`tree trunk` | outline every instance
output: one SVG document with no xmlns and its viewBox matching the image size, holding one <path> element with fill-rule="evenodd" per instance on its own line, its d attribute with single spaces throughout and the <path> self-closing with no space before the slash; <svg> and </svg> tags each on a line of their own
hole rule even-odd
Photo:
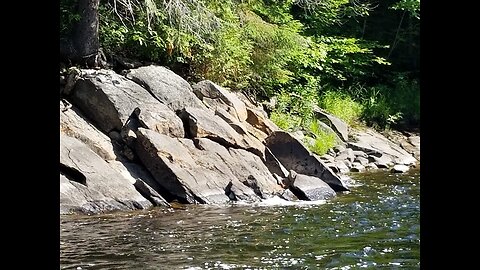
<svg viewBox="0 0 480 270">
<path fill-rule="evenodd" d="M 100 0 L 78 0 L 78 9 L 77 11 L 80 16 L 80 20 L 73 26 L 73 34 L 67 42 L 60 45 L 60 55 L 72 62 L 97 67 L 98 63 L 99 48 L 100 48 L 98 31 L 99 27 L 99 22 L 98 9 Z"/>
</svg>

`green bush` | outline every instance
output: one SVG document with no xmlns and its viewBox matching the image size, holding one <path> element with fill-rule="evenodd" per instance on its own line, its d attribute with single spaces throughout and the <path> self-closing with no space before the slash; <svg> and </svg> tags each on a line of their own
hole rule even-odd
<svg viewBox="0 0 480 270">
<path fill-rule="evenodd" d="M 300 130 L 305 133 L 305 140 L 303 141 L 309 150 L 319 155 L 325 154 L 328 150 L 336 145 L 336 138 L 335 134 L 322 129 L 317 120 L 313 116 L 310 105 L 317 100 L 313 97 L 309 97 L 313 100 L 302 99 L 294 95 L 283 92 L 277 97 L 277 105 L 270 115 L 270 119 L 278 126 L 282 129 L 290 132 Z M 313 138 L 313 144 L 311 139 L 307 138 Z"/>
<path fill-rule="evenodd" d="M 60 14 L 59 12 L 60 18 L 60 38 L 65 38 L 71 33 L 74 23 L 78 22 L 80 20 L 80 16 L 77 12 L 76 10 L 76 6 L 77 4 L 75 0 L 60 0 Z"/>
<path fill-rule="evenodd" d="M 251 64 L 250 56 L 252 49 L 252 44 L 244 35 L 243 30 L 239 28 L 238 24 L 230 23 L 222 26 L 218 33 L 216 33 L 216 37 L 212 44 L 199 44 L 194 46 L 195 54 L 198 55 L 192 63 L 193 72 L 197 75 L 198 79 L 208 79 L 226 87 L 233 89 L 243 89 L 247 87 L 252 74 L 249 68 Z"/>
<path fill-rule="evenodd" d="M 275 111 L 270 114 L 270 120 L 274 122 L 277 126 L 286 131 L 295 131 L 300 129 L 301 127 L 301 121 L 300 117 L 293 115 L 289 113 L 284 113 L 276 111 Z"/>
<path fill-rule="evenodd" d="M 99 7 L 100 20 L 99 35 L 103 50 L 110 55 L 119 55 L 140 60 L 158 61 L 167 57 L 168 38 L 167 31 L 167 27 L 163 25 L 159 25 L 154 29 L 147 27 L 147 22 L 146 15 L 139 10 L 135 10 L 137 17 L 136 21 L 129 21 L 127 20 L 121 21 L 117 15 L 105 3 L 101 3 Z"/>
<path fill-rule="evenodd" d="M 401 124 L 408 125 L 418 125 L 420 121 L 420 88 L 417 81 L 409 79 L 403 74 L 397 74 L 392 80 L 392 84 L 389 85 L 383 84 L 367 88 L 368 89 L 358 96 L 364 108 L 362 118 L 367 124 L 380 129 L 389 128 L 393 126 Z"/>
<path fill-rule="evenodd" d="M 380 129 L 387 128 L 397 120 L 400 115 L 397 115 L 397 119 L 393 117 L 395 114 L 390 102 L 389 102 L 387 97 L 389 88 L 383 86 L 371 87 L 368 92 L 364 96 L 363 101 L 364 109 L 362 117 L 366 122 L 369 125 Z"/>
<path fill-rule="evenodd" d="M 327 131 L 321 128 L 317 120 L 311 122 L 309 126 L 309 130 L 315 139 L 313 144 L 309 143 L 307 139 L 305 141 L 309 150 L 319 155 L 325 154 L 330 148 L 334 147 L 337 143 L 335 134 Z"/>
<path fill-rule="evenodd" d="M 379 2 L 381 10 L 370 13 L 369 1 L 327 0 L 322 1 L 262 0 L 239 1 L 235 0 L 183 0 L 163 1 L 151 0 L 136 2 L 128 0 L 114 9 L 113 1 L 101 1 L 99 9 L 100 23 L 99 29 L 101 45 L 107 56 L 117 55 L 167 66 L 191 82 L 208 79 L 233 90 L 248 92 L 262 101 L 276 96 L 279 104 L 271 116 L 278 125 L 288 130 L 300 129 L 309 130 L 314 117 L 312 109 L 318 105 L 352 126 L 362 119 L 368 124 L 382 128 L 404 122 L 416 124 L 420 122 L 418 74 L 410 77 L 401 72 L 400 60 L 409 67 L 416 66 L 415 52 L 419 50 L 417 44 L 419 0 L 410 0 Z M 60 29 L 62 37 L 68 36 L 73 24 L 80 19 L 75 12 L 75 0 L 60 0 Z M 412 14 L 402 24 L 400 20 L 402 9 Z M 405 51 L 399 56 L 391 53 L 394 48 Z"/>
<path fill-rule="evenodd" d="M 321 132 L 315 139 L 315 143 L 312 145 L 308 146 L 309 150 L 321 156 L 327 153 L 327 151 L 336 145 L 335 140 L 335 135 L 331 133 Z"/>
<path fill-rule="evenodd" d="M 361 104 L 345 93 L 342 92 L 329 90 L 323 93 L 322 94 L 319 99 L 319 106 L 324 109 L 328 112 L 338 117 L 344 121 L 349 125 L 355 125 L 359 120 L 363 112 L 363 108 L 362 104 Z"/>
<path fill-rule="evenodd" d="M 401 74 L 396 76 L 394 80 L 395 86 L 393 90 L 392 89 L 391 99 L 393 102 L 395 110 L 399 112 L 403 115 L 403 119 L 410 124 L 416 125 L 420 123 L 420 86 L 417 80 L 409 79 L 405 74 Z"/>
</svg>

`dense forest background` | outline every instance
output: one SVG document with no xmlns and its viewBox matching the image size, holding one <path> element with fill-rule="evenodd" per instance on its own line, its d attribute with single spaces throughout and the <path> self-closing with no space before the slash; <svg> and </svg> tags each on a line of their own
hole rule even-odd
<svg viewBox="0 0 480 270">
<path fill-rule="evenodd" d="M 128 67 L 128 63 L 151 63 L 166 66 L 191 82 L 208 79 L 234 91 L 241 91 L 266 103 L 272 120 L 286 130 L 302 130 L 318 140 L 310 147 L 319 154 L 333 145 L 334 137 L 320 128 L 314 116 L 315 108 L 321 108 L 339 117 L 352 126 L 368 125 L 378 129 L 418 129 L 420 122 L 419 52 L 420 48 L 420 0 L 161 0 L 60 0 L 60 31 L 61 43 L 68 40 L 92 46 L 94 54 L 99 55 L 102 61 L 93 64 L 120 70 Z M 98 39 L 85 39 L 89 31 L 79 27 L 85 20 L 85 8 L 92 7 L 95 18 L 86 21 L 92 25 L 98 22 L 98 29 L 93 29 Z M 85 65 L 76 57 L 69 57 L 68 52 L 63 54 L 67 65 Z"/>
</svg>

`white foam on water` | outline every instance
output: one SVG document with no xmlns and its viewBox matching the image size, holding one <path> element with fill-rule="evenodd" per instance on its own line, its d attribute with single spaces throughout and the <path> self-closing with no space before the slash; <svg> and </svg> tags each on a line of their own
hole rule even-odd
<svg viewBox="0 0 480 270">
<path fill-rule="evenodd" d="M 254 202 L 253 206 L 292 206 L 311 205 L 318 205 L 325 204 L 326 200 L 306 201 L 299 200 L 297 201 L 288 201 L 277 196 L 275 196 L 270 198 L 262 200 L 261 202 L 255 203 Z"/>
</svg>

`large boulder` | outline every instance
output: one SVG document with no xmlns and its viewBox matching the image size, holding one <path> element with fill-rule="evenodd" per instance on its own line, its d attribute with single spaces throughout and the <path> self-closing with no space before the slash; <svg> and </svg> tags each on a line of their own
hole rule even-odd
<svg viewBox="0 0 480 270">
<path fill-rule="evenodd" d="M 202 138 L 194 140 L 196 147 L 203 150 L 207 155 L 208 153 L 210 159 L 214 160 L 218 158 L 217 162 L 224 163 L 241 183 L 251 188 L 259 197 L 264 198 L 277 194 L 283 190 L 278 184 L 277 179 L 270 173 L 268 168 L 264 163 L 260 157 L 248 151 L 241 149 L 229 148 L 228 150 L 220 145 L 208 139 Z"/>
<path fill-rule="evenodd" d="M 227 111 L 238 120 L 242 122 L 247 119 L 247 112 L 245 104 L 234 94 L 230 92 L 222 87 L 208 80 L 203 80 L 193 85 L 192 87 L 195 94 L 208 107 L 214 110 L 218 107 L 226 110 Z"/>
<path fill-rule="evenodd" d="M 241 122 L 237 120 L 230 114 L 220 107 L 215 110 L 215 115 L 217 115 L 230 125 L 238 134 L 242 137 L 245 144 L 249 149 L 258 149 L 251 151 L 254 153 L 264 158 L 264 153 L 265 147 L 262 141 L 267 137 L 259 136 L 257 135 L 262 132 L 256 129 L 246 122 Z"/>
<path fill-rule="evenodd" d="M 264 133 L 268 135 L 270 135 L 272 132 L 282 130 L 268 118 L 263 110 L 247 107 L 247 117 L 246 122 L 247 122 L 255 128 L 258 129 Z"/>
<path fill-rule="evenodd" d="M 268 147 L 266 147 L 265 152 L 265 164 L 270 172 L 271 173 L 275 176 L 280 179 L 286 178 L 289 176 L 289 172 L 281 163 L 275 156 Z"/>
<path fill-rule="evenodd" d="M 409 132 L 402 132 L 394 130 L 390 130 L 382 132 L 383 137 L 384 136 L 391 141 L 395 143 L 405 150 L 407 152 L 410 154 L 419 161 L 420 161 L 420 138 L 419 136 L 414 134 L 410 134 Z"/>
<path fill-rule="evenodd" d="M 320 120 L 316 120 L 318 124 L 320 130 L 321 130 L 328 134 L 334 134 L 336 140 L 339 144 L 344 143 L 345 140 L 342 136 L 342 139 L 339 135 L 339 132 L 333 129 L 330 125 L 325 123 Z"/>
<path fill-rule="evenodd" d="M 410 143 L 417 148 L 420 149 L 420 136 L 416 135 L 412 135 L 408 137 L 408 139 L 409 143 Z"/>
<path fill-rule="evenodd" d="M 206 138 L 219 143 L 226 147 L 242 148 L 262 157 L 264 157 L 265 146 L 256 138 L 247 134 L 240 134 L 230 125 L 219 116 L 215 115 L 213 111 L 200 109 L 191 107 L 186 107 L 178 114 L 185 124 L 187 134 L 192 138 Z"/>
<path fill-rule="evenodd" d="M 215 115 L 219 116 L 222 119 L 226 122 L 238 133 L 242 135 L 250 134 L 249 133 L 249 132 L 245 125 L 245 124 L 249 124 L 245 122 L 241 122 L 235 117 L 224 109 L 218 106 L 215 110 Z"/>
<path fill-rule="evenodd" d="M 412 154 L 419 162 L 421 157 L 420 152 L 420 136 L 416 135 L 413 135 L 408 137 L 408 144 L 414 147 L 409 147 L 410 149 L 409 153 L 413 153 Z M 404 148 L 406 149 L 405 146 Z"/>
<path fill-rule="evenodd" d="M 113 145 L 109 137 L 104 134 L 86 120 L 76 107 L 72 106 L 68 106 L 62 101 L 60 101 L 60 132 L 81 141 L 99 156 L 106 160 L 115 160 L 117 157 L 115 153 Z"/>
<path fill-rule="evenodd" d="M 262 111 L 265 116 L 267 116 L 267 114 L 263 108 L 262 104 L 259 103 L 254 100 L 255 99 L 251 97 L 247 97 L 244 93 L 240 92 L 232 92 L 238 99 L 244 103 L 247 108 L 251 108 L 255 109 L 259 111 Z"/>
<path fill-rule="evenodd" d="M 178 75 L 165 67 L 161 66 L 149 65 L 151 66 L 145 66 L 135 69 L 131 69 L 126 75 L 126 77 L 136 82 L 144 87 L 157 99 L 163 103 L 175 112 L 177 112 L 188 106 L 197 108 L 206 109 L 205 105 L 196 97 L 189 83 Z"/>
<path fill-rule="evenodd" d="M 183 124 L 173 111 L 156 99 L 145 89 L 136 83 L 110 70 L 82 70 L 82 76 L 77 82 L 71 94 L 71 100 L 101 131 L 107 134 L 114 130 L 120 131 L 130 118 L 133 116 L 141 121 L 143 126 L 161 133 L 176 137 L 184 137 Z"/>
<path fill-rule="evenodd" d="M 287 132 L 283 131 L 274 131 L 265 141 L 266 145 L 286 169 L 296 171 L 297 173 L 312 176 L 319 178 L 328 184 L 333 189 L 336 191 L 344 191 L 348 190 L 337 175 L 328 167 L 317 156 L 312 154 L 302 143 Z"/>
<path fill-rule="evenodd" d="M 109 164 L 133 184 L 137 191 L 144 197 L 150 201 L 153 205 L 158 206 L 162 206 L 169 207 L 170 205 L 161 194 L 168 195 L 168 193 L 158 184 L 150 173 L 140 164 L 135 163 L 122 159 L 123 160 L 108 161 Z"/>
<path fill-rule="evenodd" d="M 228 159 L 233 159 L 229 154 L 227 149 L 213 141 L 206 149 L 199 144 L 195 145 L 193 140 L 180 138 L 172 138 L 140 127 L 137 132 L 137 138 L 135 150 L 140 159 L 161 186 L 171 194 L 172 198 L 175 198 L 182 202 L 189 203 L 223 204 L 231 200 L 239 199 L 247 201 L 258 201 L 260 198 L 248 187 L 239 181 L 227 164 Z M 223 152 L 221 155 L 215 154 Z"/>
<path fill-rule="evenodd" d="M 137 191 L 131 181 L 125 177 L 83 143 L 77 139 L 61 134 L 60 137 L 60 214 L 76 212 L 91 213 L 97 213 L 118 210 L 122 210 L 145 209 L 153 205 Z"/>
<path fill-rule="evenodd" d="M 416 163 L 417 161 L 412 155 L 403 149 L 398 145 L 389 140 L 385 137 L 379 133 L 370 129 L 366 129 L 368 130 L 352 132 L 351 137 L 354 142 L 349 142 L 350 147 L 355 150 L 360 150 L 370 155 L 374 155 L 378 157 L 388 158 L 392 160 L 396 164 L 411 165 Z M 380 153 L 380 156 L 377 154 Z"/>
<path fill-rule="evenodd" d="M 299 199 L 312 201 L 317 200 L 326 200 L 335 197 L 336 195 L 335 191 L 326 183 L 317 177 L 299 174 L 291 170 L 289 178 L 290 180 L 290 189 Z"/>
<path fill-rule="evenodd" d="M 320 120 L 325 123 L 332 128 L 339 137 L 345 142 L 348 140 L 348 125 L 342 120 L 332 115 L 327 113 L 321 109 L 317 107 L 318 108 L 314 108 L 314 110 L 316 118 Z"/>
</svg>

